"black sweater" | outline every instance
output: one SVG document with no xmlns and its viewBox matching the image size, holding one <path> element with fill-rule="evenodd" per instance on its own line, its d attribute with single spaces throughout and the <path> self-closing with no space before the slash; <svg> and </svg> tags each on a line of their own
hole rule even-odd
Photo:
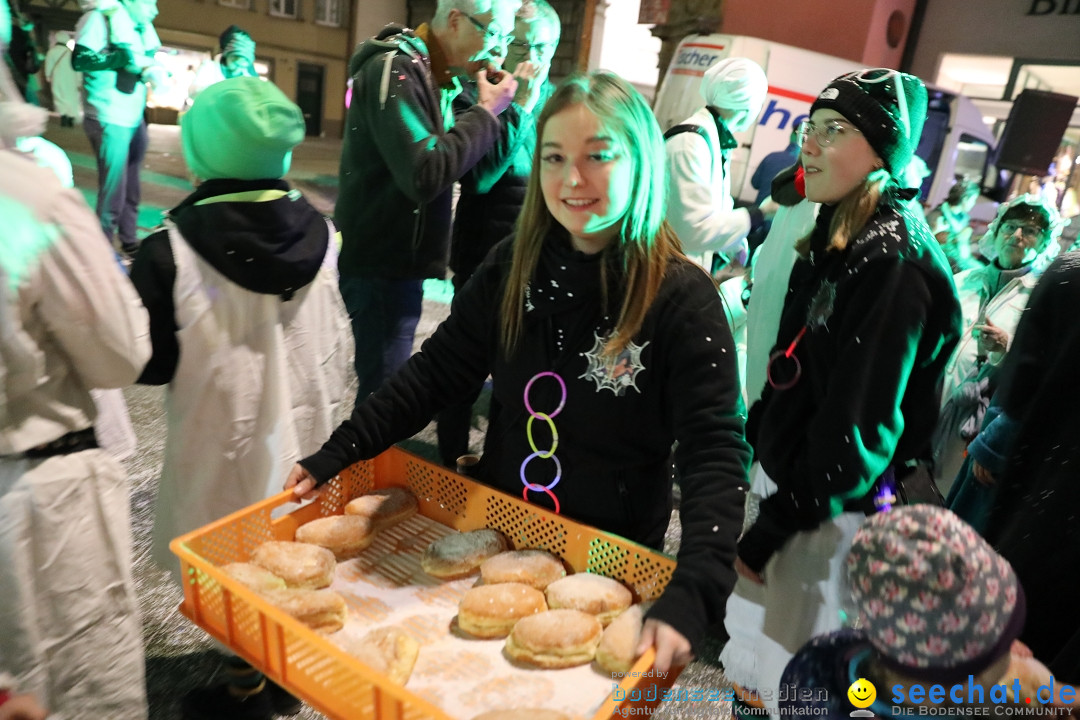
<svg viewBox="0 0 1080 720">
<path fill-rule="evenodd" d="M 524 201 L 536 143 L 536 123 L 544 103 L 554 89 L 551 83 L 545 83 L 540 98 L 531 114 L 513 104 L 499 117 L 500 129 L 499 140 L 489 153 L 460 180 L 461 191 L 455 211 L 449 265 L 455 275 L 467 280 L 497 243 L 511 235 Z M 454 102 L 455 113 L 466 112 L 476 101 L 476 85 L 471 82 L 465 84 L 462 92 Z"/>
<path fill-rule="evenodd" d="M 735 542 L 741 526 L 749 452 L 744 437 L 733 342 L 715 286 L 699 268 L 683 260 L 673 263 L 634 343 L 616 366 L 601 372 L 590 356 L 612 328 L 614 313 L 601 309 L 600 264 L 608 262 L 609 296 L 617 298 L 621 278 L 615 258 L 607 253 L 589 256 L 573 251 L 564 232 L 549 235 L 529 291 L 524 332 L 516 352 L 508 359 L 499 348 L 499 305 L 510 259 L 510 242 L 500 244 L 456 297 L 449 317 L 398 373 L 355 409 L 318 453 L 300 462 L 322 483 L 354 461 L 374 456 L 422 428 L 438 410 L 464 398 L 491 373 L 501 412 L 487 433 L 480 479 L 519 498 L 524 488 L 519 476 L 523 461 L 532 453 L 526 433 L 528 418 L 523 394 L 530 380 L 542 372 L 556 371 L 567 385 L 564 404 L 558 382 L 550 376 L 537 379 L 528 393 L 533 412 L 550 415 L 557 430 L 562 477 L 553 489 L 564 515 L 658 548 L 661 544 L 672 506 L 671 445 L 683 492 L 680 513 L 683 531 L 677 569 L 664 594 L 650 611 L 696 644 L 709 624 L 720 620 L 734 579 Z M 528 481 L 546 485 L 554 479 L 554 461 L 535 458 L 524 467 Z M 553 447 L 546 422 L 532 422 L 537 449 Z M 550 508 L 552 502 L 544 492 L 530 492 L 527 499 Z"/>
<path fill-rule="evenodd" d="M 803 372 L 793 387 L 781 391 L 767 385 L 760 401 L 751 410 L 747 432 L 762 466 L 779 490 L 760 504 L 760 516 L 739 543 L 739 555 L 754 571 L 760 571 L 774 552 L 797 532 L 810 530 L 858 504 L 888 467 L 928 458 L 930 437 L 937 421 L 943 369 L 960 335 L 961 313 L 948 264 L 925 223 L 899 198 L 885 197 L 873 217 L 843 252 L 827 251 L 827 230 L 833 211 L 824 206 L 812 234 L 810 258 L 798 261 L 793 269 L 774 351 L 787 349 L 805 326 L 807 331 L 793 350 Z M 791 364 L 779 361 L 773 366 L 778 382 L 791 371 Z"/>
<path fill-rule="evenodd" d="M 1001 370 L 1003 384 L 994 399 L 1008 416 L 1019 422 L 1011 454 L 998 480 L 997 496 L 986 530 L 987 539 L 1012 565 L 1026 593 L 1028 616 L 1021 638 L 1060 678 L 1080 679 L 1080 623 L 1074 610 L 1080 588 L 1080 574 L 1064 568 L 1076 568 L 1080 562 L 1080 523 L 1075 519 L 1080 505 L 1080 484 L 1077 480 L 1080 461 L 1080 384 L 1077 380 L 1077 359 L 1080 354 L 1080 326 L 1075 319 L 1080 305 L 1080 253 L 1071 252 L 1056 259 L 1039 280 L 1024 311 Z"/>
</svg>

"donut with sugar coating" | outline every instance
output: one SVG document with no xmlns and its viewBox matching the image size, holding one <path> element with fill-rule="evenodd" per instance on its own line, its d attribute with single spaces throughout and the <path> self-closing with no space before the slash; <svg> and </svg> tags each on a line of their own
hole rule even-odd
<svg viewBox="0 0 1080 720">
<path fill-rule="evenodd" d="M 344 626 L 348 616 L 347 604 L 343 597 L 336 592 L 329 590 L 315 590 L 289 588 L 282 590 L 271 590 L 263 595 L 269 602 L 316 631 L 325 634 L 337 632 Z"/>
<path fill-rule="evenodd" d="M 313 520 L 301 525 L 295 533 L 295 541 L 316 545 L 330 550 L 338 561 L 352 558 L 371 545 L 375 537 L 375 532 L 370 518 L 353 515 L 334 515 Z"/>
<path fill-rule="evenodd" d="M 335 639 L 341 648 L 366 664 L 390 677 L 396 684 L 405 685 L 411 675 L 420 651 L 420 644 L 415 638 L 397 626 L 387 626 L 373 630 L 360 639 L 345 638 Z"/>
<path fill-rule="evenodd" d="M 505 638 L 520 618 L 547 610 L 544 594 L 535 588 L 521 583 L 499 583 L 499 584 L 475 586 L 467 591 L 459 603 L 458 620 L 458 627 L 473 636 L 483 638 Z"/>
<path fill-rule="evenodd" d="M 575 609 L 597 616 L 602 625 L 606 626 L 631 605 L 633 599 L 630 590 L 621 583 L 605 576 L 589 573 L 577 573 L 555 581 L 546 587 L 545 594 L 549 608 L 554 609 L 564 608 Z"/>
<path fill-rule="evenodd" d="M 419 504 L 417 498 L 408 490 L 398 487 L 387 487 L 374 490 L 349 502 L 344 509 L 345 514 L 362 516 L 369 518 L 375 530 L 380 530 L 398 523 L 417 513 Z"/>
<path fill-rule="evenodd" d="M 492 584 L 508 582 L 521 582 L 543 591 L 549 584 L 566 575 L 565 567 L 559 558 L 546 551 L 531 549 L 504 552 L 485 560 L 480 567 L 482 580 L 486 584 Z"/>
<path fill-rule="evenodd" d="M 640 639 L 643 620 L 642 606 L 638 604 L 630 607 L 615 618 L 604 631 L 596 652 L 596 663 L 602 669 L 611 673 L 628 673 L 636 659 L 636 650 Z"/>
<path fill-rule="evenodd" d="M 577 610 L 559 609 L 526 616 L 516 623 L 504 647 L 505 654 L 515 661 L 541 668 L 567 668 L 591 662 L 602 634 L 602 626 L 595 616 Z"/>
<path fill-rule="evenodd" d="M 286 582 L 282 578 L 267 570 L 252 563 L 230 563 L 222 566 L 222 570 L 231 577 L 255 592 L 259 593 L 286 588 Z"/>
<path fill-rule="evenodd" d="M 253 553 L 251 562 L 281 577 L 290 588 L 318 589 L 328 587 L 332 581 L 336 564 L 333 553 L 322 547 L 305 543 L 282 541 L 270 541 L 261 544 Z"/>
</svg>

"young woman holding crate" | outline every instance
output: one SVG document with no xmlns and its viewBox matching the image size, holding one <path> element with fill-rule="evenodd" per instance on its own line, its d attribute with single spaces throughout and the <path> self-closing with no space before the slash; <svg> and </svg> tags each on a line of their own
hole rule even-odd
<svg viewBox="0 0 1080 720">
<path fill-rule="evenodd" d="M 285 484 L 303 498 L 351 463 L 374 456 L 423 428 L 437 411 L 468 396 L 490 373 L 499 410 L 490 425 L 477 477 L 485 483 L 572 518 L 660 549 L 672 510 L 673 462 L 680 481 L 682 536 L 675 575 L 648 614 L 641 649 L 655 644 L 659 670 L 687 662 L 707 627 L 722 617 L 724 602 L 733 585 L 736 539 L 741 527 L 749 452 L 743 436 L 743 416 L 732 339 L 718 294 L 709 277 L 682 254 L 679 242 L 664 220 L 666 183 L 662 133 L 645 101 L 627 82 L 607 72 L 569 78 L 547 102 L 538 123 L 538 145 L 516 237 L 499 245 L 454 300 L 450 316 L 400 371 L 358 406 L 318 453 L 299 462 Z"/>
</svg>

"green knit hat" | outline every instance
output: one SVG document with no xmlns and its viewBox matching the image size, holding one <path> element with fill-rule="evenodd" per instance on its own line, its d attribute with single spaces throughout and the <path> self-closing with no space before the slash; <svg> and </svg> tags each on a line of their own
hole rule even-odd
<svg viewBox="0 0 1080 720">
<path fill-rule="evenodd" d="M 811 113 L 820 108 L 830 108 L 836 111 L 861 132 L 883 162 L 891 176 L 898 179 L 907 166 L 919 143 L 927 111 L 927 92 L 921 80 L 915 76 L 883 68 L 876 68 L 845 74 L 832 81 L 819 95 L 811 107 Z"/>
<path fill-rule="evenodd" d="M 301 110 L 272 83 L 250 77 L 237 77 L 215 83 L 198 95 L 192 106 L 181 118 L 181 134 L 184 156 L 189 168 L 195 176 L 203 180 L 228 178 L 246 180 L 281 178 L 289 170 L 293 148 L 305 137 L 305 124 Z"/>
</svg>

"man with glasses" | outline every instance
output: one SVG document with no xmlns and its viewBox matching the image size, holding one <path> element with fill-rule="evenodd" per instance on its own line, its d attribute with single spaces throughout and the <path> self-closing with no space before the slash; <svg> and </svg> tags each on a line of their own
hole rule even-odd
<svg viewBox="0 0 1080 720">
<path fill-rule="evenodd" d="M 412 31 L 392 24 L 357 48 L 349 67 L 353 82 L 353 99 L 348 112 L 340 169 L 340 192 L 334 219 L 343 236 L 339 264 L 341 292 L 351 319 L 356 349 L 355 365 L 359 381 L 358 398 L 362 400 L 411 355 L 414 333 L 421 312 L 423 279 L 444 277 L 450 239 L 452 186 L 497 143 L 501 128 L 498 117 L 513 101 L 518 80 L 499 69 L 519 0 L 439 0 L 433 21 Z M 462 77 L 476 79 L 477 100 L 461 113 L 452 113 L 452 103 L 462 90 Z"/>
<path fill-rule="evenodd" d="M 561 33 L 561 21 L 547 0 L 531 0 L 519 10 L 504 62 L 504 69 L 517 75 L 519 81 L 513 104 L 499 118 L 501 127 L 499 141 L 470 172 L 461 179 L 461 190 L 454 219 L 450 258 L 455 293 L 462 287 L 495 244 L 511 234 L 523 203 L 536 142 L 536 120 L 546 99 L 553 89 L 548 76 Z M 449 467 L 455 467 L 457 458 L 468 453 L 473 404 L 479 395 L 479 389 L 460 405 L 448 408 L 439 414 L 437 432 L 441 460 Z M 476 86 L 470 82 L 455 103 L 455 112 L 465 112 L 475 100 Z"/>
<path fill-rule="evenodd" d="M 538 114 L 543 103 L 539 101 L 550 95 L 553 87 L 547 80 L 561 35 L 561 21 L 553 7 L 545 0 L 533 0 L 522 7 L 517 14 L 514 31 L 507 48 L 504 68 L 511 71 L 524 63 L 530 63 L 534 71 L 529 82 L 520 83 L 528 92 L 524 94 L 525 101 L 522 107 L 526 112 Z M 523 94 L 519 86 L 519 95 Z"/>
<path fill-rule="evenodd" d="M 731 180 L 729 171 L 730 153 L 738 144 L 732 133 L 747 131 L 756 120 L 768 88 L 765 73 L 758 64 L 746 58 L 725 58 L 705 71 L 700 90 L 706 105 L 681 124 L 673 127 L 665 133 L 669 172 L 669 189 L 667 219 L 681 240 L 684 250 L 692 256 L 718 252 L 722 266 L 731 257 L 743 264 L 748 260 L 747 236 L 775 214 L 775 203 L 762 208 L 735 208 L 731 192 Z"/>
</svg>

